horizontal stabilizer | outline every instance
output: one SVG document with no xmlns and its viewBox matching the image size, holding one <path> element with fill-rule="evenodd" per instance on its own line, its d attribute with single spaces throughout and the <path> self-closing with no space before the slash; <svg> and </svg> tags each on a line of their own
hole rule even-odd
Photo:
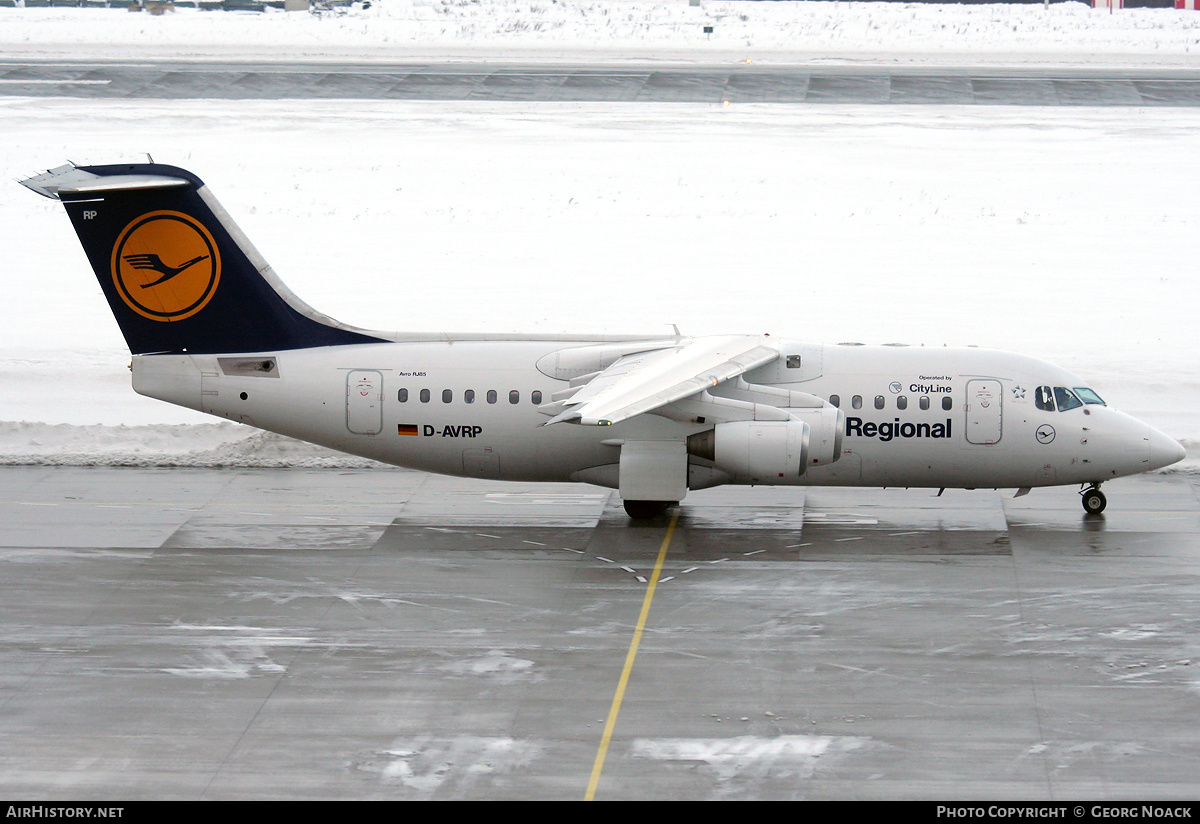
<svg viewBox="0 0 1200 824">
<path fill-rule="evenodd" d="M 188 186 L 189 181 L 183 178 L 152 174 L 98 175 L 72 165 L 65 165 L 21 181 L 21 185 L 45 197 L 60 200 L 60 194 L 81 194 Z"/>
</svg>

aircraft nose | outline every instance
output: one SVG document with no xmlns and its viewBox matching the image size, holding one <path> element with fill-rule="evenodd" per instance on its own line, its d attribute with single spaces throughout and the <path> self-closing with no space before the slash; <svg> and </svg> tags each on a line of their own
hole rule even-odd
<svg viewBox="0 0 1200 824">
<path fill-rule="evenodd" d="M 1171 465 L 1185 458 L 1187 453 L 1182 446 L 1172 438 L 1152 427 L 1150 428 L 1149 463 L 1151 469 L 1157 469 Z"/>
</svg>

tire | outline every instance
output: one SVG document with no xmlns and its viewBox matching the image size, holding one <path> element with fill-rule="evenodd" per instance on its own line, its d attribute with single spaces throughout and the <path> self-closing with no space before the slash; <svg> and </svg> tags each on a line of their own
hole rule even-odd
<svg viewBox="0 0 1200 824">
<path fill-rule="evenodd" d="M 1097 515 L 1103 512 L 1106 507 L 1107 501 L 1106 496 L 1098 489 L 1093 487 L 1085 491 L 1082 496 L 1082 501 L 1083 507 L 1086 513 L 1092 515 Z"/>
</svg>

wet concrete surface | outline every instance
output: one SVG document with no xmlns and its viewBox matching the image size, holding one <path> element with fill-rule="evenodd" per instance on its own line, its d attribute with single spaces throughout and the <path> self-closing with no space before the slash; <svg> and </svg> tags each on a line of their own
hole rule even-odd
<svg viewBox="0 0 1200 824">
<path fill-rule="evenodd" d="M 400 470 L 228 470 L 6 467 L 0 475 L 0 793 L 34 799 L 583 799 L 669 519 L 631 523 L 612 492 L 587 486 L 482 483 Z M 689 494 L 669 543 L 596 789 L 596 799 L 1185 799 L 1200 793 L 1200 478 L 1162 474 L 1108 483 L 1105 515 L 1085 517 L 1074 489 L 1035 490 L 1023 498 L 996 491 L 722 488 Z"/>
</svg>

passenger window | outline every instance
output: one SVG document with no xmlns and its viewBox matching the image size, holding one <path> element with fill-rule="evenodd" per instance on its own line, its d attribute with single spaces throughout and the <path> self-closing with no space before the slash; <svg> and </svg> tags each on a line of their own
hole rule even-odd
<svg viewBox="0 0 1200 824">
<path fill-rule="evenodd" d="M 953 399 L 949 396 L 943 396 L 942 401 L 942 406 L 943 410 L 948 411 L 953 410 Z"/>
<path fill-rule="evenodd" d="M 420 401 L 423 403 L 428 403 L 430 400 L 430 389 L 422 389 L 420 392 Z"/>
<path fill-rule="evenodd" d="M 906 396 L 901 395 L 897 397 L 897 410 L 906 410 L 908 403 Z"/>
<path fill-rule="evenodd" d="M 862 397 L 859 395 L 854 395 L 852 398 L 852 407 L 855 409 L 861 409 L 862 405 Z"/>
<path fill-rule="evenodd" d="M 452 402 L 453 398 L 453 392 L 449 389 L 445 389 L 442 393 L 442 402 L 448 404 Z"/>
<path fill-rule="evenodd" d="M 518 404 L 520 396 L 518 390 L 511 390 L 509 394 L 509 400 L 510 404 Z"/>
<path fill-rule="evenodd" d="M 539 390 L 534 390 L 531 395 L 531 402 L 535 405 L 540 405 L 542 402 L 542 392 Z"/>
<path fill-rule="evenodd" d="M 1060 412 L 1079 407 L 1083 405 L 1081 401 L 1069 390 L 1063 387 L 1054 387 L 1054 394 L 1057 405 Z"/>
<path fill-rule="evenodd" d="M 496 390 L 488 390 L 486 397 L 487 403 L 491 404 L 495 404 L 497 401 L 497 394 Z"/>
<path fill-rule="evenodd" d="M 875 409 L 882 410 L 885 406 L 885 398 L 881 395 L 876 395 L 874 401 L 874 405 Z"/>
<path fill-rule="evenodd" d="M 793 369 L 801 368 L 802 356 L 798 355 L 788 355 L 786 358 L 786 368 Z"/>
<path fill-rule="evenodd" d="M 836 408 L 840 408 L 840 396 L 836 394 L 830 396 L 829 401 L 832 406 Z"/>
<path fill-rule="evenodd" d="M 399 389 L 397 395 L 398 402 L 405 403 L 408 401 L 408 391 L 405 387 L 405 389 Z"/>
<path fill-rule="evenodd" d="M 464 402 L 468 404 L 473 404 L 475 399 L 475 390 L 469 389 L 464 391 Z"/>
<path fill-rule="evenodd" d="M 1051 387 L 1047 386 L 1038 386 L 1035 391 L 1035 405 L 1038 410 L 1055 412 L 1055 406 Z"/>
<path fill-rule="evenodd" d="M 922 410 L 930 410 L 930 398 L 927 396 L 921 396 L 919 399 L 919 408 Z"/>
</svg>

